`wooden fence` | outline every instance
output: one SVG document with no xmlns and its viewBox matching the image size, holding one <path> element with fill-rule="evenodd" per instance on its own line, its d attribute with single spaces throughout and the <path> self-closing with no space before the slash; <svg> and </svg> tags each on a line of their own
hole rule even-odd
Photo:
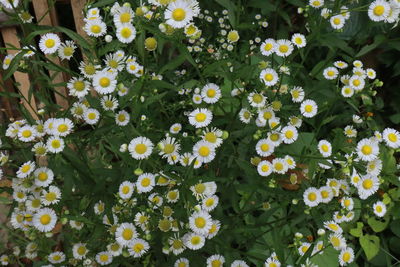
<svg viewBox="0 0 400 267">
<path fill-rule="evenodd" d="M 31 84 L 29 74 L 16 71 L 13 76 L 6 80 L 3 79 L 4 70 L 0 67 L 0 92 L 11 92 L 20 94 L 19 99 L 0 96 L 0 118 L 12 119 L 21 117 L 16 106 L 21 103 L 35 120 L 37 117 L 37 111 L 40 107 L 38 102 L 33 96 L 29 98 L 29 90 L 35 90 Z M 39 22 L 40 25 L 59 26 L 60 19 L 59 15 L 60 7 L 67 5 L 71 8 L 76 32 L 82 36 L 87 36 L 83 29 L 84 23 L 83 19 L 84 17 L 83 11 L 87 0 L 57 0 L 57 2 L 45 0 L 32 0 L 30 8 L 34 14 L 31 14 L 35 17 L 33 23 Z M 19 25 L 8 25 L 6 15 L 0 12 L 0 47 L 10 47 L 20 48 L 21 46 L 18 36 Z M 57 92 L 54 96 L 55 102 L 63 108 L 67 108 L 68 104 L 68 96 L 66 87 L 60 86 L 55 88 Z M 56 84 L 66 82 L 68 78 L 62 73 L 57 73 L 52 81 Z M 0 52 L 0 62 L 2 63 L 5 56 L 9 53 L 14 54 L 18 51 L 12 50 L 8 50 L 6 53 Z M 59 57 L 50 59 L 57 65 L 66 64 L 65 62 L 60 62 Z M 50 71 L 50 75 L 56 74 Z"/>
</svg>

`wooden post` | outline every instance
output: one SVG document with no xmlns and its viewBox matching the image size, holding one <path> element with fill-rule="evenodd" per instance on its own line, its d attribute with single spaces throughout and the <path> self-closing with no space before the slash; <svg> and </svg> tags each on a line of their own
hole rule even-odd
<svg viewBox="0 0 400 267">
<path fill-rule="evenodd" d="M 87 0 L 71 0 L 71 5 L 73 13 L 75 25 L 76 30 L 79 35 L 86 38 L 87 36 L 86 32 L 83 30 L 84 24 L 84 16 L 83 11 Z"/>
<path fill-rule="evenodd" d="M 54 10 L 50 10 L 50 12 L 46 12 L 49 10 L 49 6 L 46 0 L 36 0 L 32 1 L 37 21 L 41 20 L 40 21 L 39 25 L 45 25 L 54 26 L 58 24 L 56 20 L 57 20 L 56 13 Z M 67 93 L 66 88 L 62 86 L 57 86 L 59 87 L 55 87 L 56 94 L 55 95 L 56 103 L 60 105 L 62 108 L 66 109 L 68 108 Z M 59 72 L 54 78 L 53 83 L 58 84 L 56 83 L 61 83 L 65 81 L 64 78 L 63 73 Z M 58 57 L 53 59 L 47 58 L 57 65 L 61 65 L 61 61 Z M 54 75 L 55 71 L 49 71 L 50 76 Z M 52 21 L 52 17 L 53 19 L 55 21 Z"/>
<path fill-rule="evenodd" d="M 19 86 L 19 90 L 23 97 L 22 99 L 22 103 L 34 119 L 38 119 L 36 102 L 33 94 L 30 100 L 29 97 L 30 83 L 28 74 L 16 71 L 13 75 L 14 75 L 15 81 L 20 84 Z M 4 43 L 9 44 L 17 48 L 20 48 L 20 44 L 18 38 L 16 28 L 12 27 L 8 27 L 1 30 Z M 15 53 L 18 51 L 14 51 L 14 55 Z"/>
</svg>

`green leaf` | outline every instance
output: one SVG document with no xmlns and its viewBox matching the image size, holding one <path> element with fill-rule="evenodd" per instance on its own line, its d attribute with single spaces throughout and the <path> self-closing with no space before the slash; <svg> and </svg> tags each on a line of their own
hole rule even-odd
<svg viewBox="0 0 400 267">
<path fill-rule="evenodd" d="M 361 237 L 363 235 L 363 231 L 362 231 L 364 224 L 361 222 L 357 222 L 357 227 L 355 228 L 350 229 L 350 234 L 356 237 Z"/>
<path fill-rule="evenodd" d="M 360 244 L 364 251 L 368 260 L 369 261 L 377 255 L 379 251 L 380 245 L 380 240 L 378 236 L 374 235 L 364 235 L 359 238 Z"/>
<path fill-rule="evenodd" d="M 374 217 L 370 217 L 368 220 L 368 223 L 370 227 L 371 227 L 373 231 L 377 233 L 383 231 L 388 226 L 389 222 L 389 220 L 384 220 L 383 222 L 375 219 Z"/>
<path fill-rule="evenodd" d="M 400 237 L 400 219 L 396 219 L 398 220 L 392 221 L 391 225 L 390 223 L 390 228 L 393 233 L 397 236 Z"/>
<path fill-rule="evenodd" d="M 373 43 L 365 46 L 357 53 L 355 57 L 357 58 L 362 56 L 366 54 L 376 48 L 386 40 L 386 37 L 383 35 L 377 35 L 376 37 L 375 35 L 374 41 Z"/>
</svg>

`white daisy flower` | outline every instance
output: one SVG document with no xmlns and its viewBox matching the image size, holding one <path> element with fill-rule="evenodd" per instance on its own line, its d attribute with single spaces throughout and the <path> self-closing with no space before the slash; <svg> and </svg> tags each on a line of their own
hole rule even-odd
<svg viewBox="0 0 400 267">
<path fill-rule="evenodd" d="M 7 70 L 9 67 L 12 61 L 15 56 L 16 55 L 11 54 L 7 54 L 9 55 L 5 56 L 2 67 L 5 70 Z"/>
<path fill-rule="evenodd" d="M 130 246 L 130 245 L 134 239 L 138 236 L 135 226 L 131 223 L 122 223 L 116 228 L 115 235 L 115 240 L 122 246 Z"/>
<path fill-rule="evenodd" d="M 208 212 L 204 211 L 200 211 L 198 212 L 194 212 L 189 218 L 189 226 L 192 231 L 198 234 L 202 235 L 206 235 L 209 231 L 211 229 L 212 223 L 212 219 Z"/>
<path fill-rule="evenodd" d="M 154 146 L 150 139 L 141 136 L 136 138 L 132 139 L 128 146 L 128 149 L 131 155 L 134 159 L 140 160 L 148 158 L 151 154 Z"/>
<path fill-rule="evenodd" d="M 104 251 L 96 254 L 95 258 L 97 262 L 98 263 L 103 266 L 111 263 L 113 259 L 113 257 L 110 252 L 106 251 Z"/>
<path fill-rule="evenodd" d="M 278 74 L 277 73 L 274 69 L 270 68 L 268 68 L 263 70 L 262 70 L 260 74 L 260 80 L 263 81 L 266 86 L 272 86 L 276 84 L 279 80 Z"/>
<path fill-rule="evenodd" d="M 373 206 L 373 210 L 376 216 L 381 217 L 383 217 L 386 213 L 387 209 L 385 204 L 381 201 L 377 201 Z"/>
<path fill-rule="evenodd" d="M 377 1 L 373 1 L 369 6 L 368 11 L 368 15 L 371 20 L 376 22 L 383 21 L 388 17 L 391 9 L 390 5 L 387 1 L 383 0 L 375 0 Z"/>
<path fill-rule="evenodd" d="M 30 161 L 28 161 L 21 165 L 16 173 L 18 178 L 24 178 L 28 176 L 34 171 L 36 166 L 34 162 Z"/>
<path fill-rule="evenodd" d="M 342 61 L 338 60 L 340 61 L 335 61 L 334 64 L 334 66 L 340 69 L 344 69 L 348 67 L 348 64 L 346 62 Z"/>
<path fill-rule="evenodd" d="M 150 247 L 148 242 L 144 240 L 139 238 L 135 238 L 128 247 L 128 250 L 129 254 L 135 258 L 138 258 L 145 254 L 149 249 Z"/>
<path fill-rule="evenodd" d="M 118 8 L 116 12 L 113 16 L 113 20 L 115 25 L 117 25 L 127 23 L 132 23 L 135 14 L 131 7 L 127 6 L 123 6 L 119 8 Z"/>
<path fill-rule="evenodd" d="M 382 132 L 383 139 L 388 147 L 395 149 L 399 148 L 400 146 L 400 133 L 396 130 L 392 128 L 387 128 Z"/>
<path fill-rule="evenodd" d="M 136 182 L 136 186 L 138 193 L 142 193 L 149 192 L 152 190 L 155 185 L 155 178 L 154 174 L 148 173 L 142 173 L 138 178 Z"/>
<path fill-rule="evenodd" d="M 33 217 L 33 226 L 41 232 L 50 232 L 55 226 L 57 221 L 57 217 L 55 211 L 52 209 L 48 208 L 45 208 L 38 210 L 34 216 Z"/>
<path fill-rule="evenodd" d="M 174 28 L 183 28 L 189 24 L 193 18 L 194 15 L 193 10 L 190 6 L 189 2 L 188 1 L 180 0 L 176 0 L 176 1 L 169 3 L 166 10 L 164 12 L 164 16 L 166 20 L 166 23 Z"/>
<path fill-rule="evenodd" d="M 292 43 L 289 40 L 283 39 L 276 41 L 275 52 L 278 56 L 285 57 L 289 56 L 292 52 L 294 48 L 293 47 Z"/>
<path fill-rule="evenodd" d="M 102 70 L 104 71 L 98 71 L 93 77 L 92 84 L 95 90 L 100 94 L 109 94 L 115 91 L 117 85 L 116 74 L 106 71 Z"/>
<path fill-rule="evenodd" d="M 70 119 L 66 118 L 62 118 L 55 120 L 53 124 L 53 135 L 58 136 L 64 137 L 68 135 L 72 132 L 73 128 L 73 123 Z"/>
<path fill-rule="evenodd" d="M 90 83 L 82 78 L 75 77 L 71 79 L 70 79 L 68 83 L 67 82 L 67 87 L 69 90 L 69 95 L 74 96 L 80 98 L 82 98 L 88 94 L 90 89 L 90 87 L 89 89 Z"/>
<path fill-rule="evenodd" d="M 273 167 L 271 163 L 268 161 L 264 160 L 260 162 L 259 163 L 257 166 L 257 170 L 260 175 L 264 177 L 265 177 L 269 176 L 272 172 L 273 171 Z"/>
<path fill-rule="evenodd" d="M 131 24 L 129 23 L 119 24 L 116 30 L 116 35 L 119 41 L 123 43 L 131 43 L 136 37 L 136 30 L 134 26 Z"/>
<path fill-rule="evenodd" d="M 61 262 L 65 261 L 65 254 L 62 252 L 57 251 L 57 252 L 50 253 L 47 257 L 48 261 L 54 264 L 63 263 Z"/>
<path fill-rule="evenodd" d="M 236 260 L 232 262 L 230 267 L 249 267 L 249 266 L 245 261 L 241 260 Z"/>
<path fill-rule="evenodd" d="M 346 239 L 341 235 L 343 234 L 335 233 L 331 233 L 329 236 L 329 241 L 332 245 L 334 249 L 339 250 L 346 248 L 347 244 L 346 243 Z"/>
<path fill-rule="evenodd" d="M 379 152 L 379 148 L 378 143 L 370 139 L 366 138 L 364 138 L 358 142 L 356 150 L 359 158 L 362 160 L 366 161 L 370 161 L 375 160 L 378 156 Z"/>
<path fill-rule="evenodd" d="M 332 154 L 332 145 L 326 140 L 320 140 L 318 144 L 318 149 L 322 156 L 325 157 L 330 157 Z"/>
<path fill-rule="evenodd" d="M 194 233 L 188 233 L 183 237 L 185 244 L 185 246 L 192 250 L 197 250 L 203 247 L 205 243 L 205 237 L 202 235 L 201 235 Z"/>
<path fill-rule="evenodd" d="M 72 249 L 73 257 L 76 259 L 80 260 L 84 259 L 89 251 L 86 246 L 86 243 L 77 243 L 73 245 Z"/>
<path fill-rule="evenodd" d="M 215 147 L 213 144 L 206 141 L 200 140 L 202 141 L 198 141 L 193 147 L 193 156 L 197 158 L 201 163 L 208 163 L 212 161 L 215 157 L 216 156 Z"/>
<path fill-rule="evenodd" d="M 297 129 L 293 126 L 285 126 L 285 127 L 281 129 L 281 131 L 282 141 L 286 144 L 290 144 L 296 141 L 298 137 L 298 133 Z"/>
<path fill-rule="evenodd" d="M 35 128 L 29 125 L 25 125 L 20 128 L 19 127 L 18 134 L 18 139 L 21 141 L 25 142 L 29 142 L 33 141 L 36 137 L 37 136 L 37 132 Z"/>
<path fill-rule="evenodd" d="M 182 125 L 179 123 L 173 123 L 175 124 L 171 125 L 170 130 L 169 129 L 170 133 L 174 134 L 178 134 L 182 129 Z"/>
<path fill-rule="evenodd" d="M 216 208 L 219 202 L 219 200 L 218 196 L 214 195 L 206 197 L 202 201 L 202 209 L 203 209 L 208 212 L 210 212 Z"/>
<path fill-rule="evenodd" d="M 359 91 L 363 89 L 365 85 L 365 79 L 357 75 L 354 75 L 350 77 L 349 82 L 349 86 L 355 90 L 355 91 Z"/>
<path fill-rule="evenodd" d="M 333 67 L 329 67 L 325 69 L 324 68 L 323 74 L 325 78 L 325 79 L 329 80 L 333 80 L 337 78 L 339 73 L 340 72 L 336 69 L 338 68 Z"/>
<path fill-rule="evenodd" d="M 382 169 L 383 163 L 382 165 L 382 161 L 378 158 L 376 159 L 368 162 L 366 168 L 367 166 L 367 173 L 374 176 L 378 176 L 380 173 Z"/>
<path fill-rule="evenodd" d="M 380 185 L 379 179 L 375 176 L 370 175 L 366 174 L 368 175 L 363 176 L 357 186 L 358 192 L 360 199 L 365 199 L 374 194 L 379 188 L 379 183 Z"/>
<path fill-rule="evenodd" d="M 261 139 L 257 142 L 256 146 L 256 150 L 257 154 L 263 157 L 267 157 L 271 155 L 274 151 L 275 148 L 275 144 L 268 139 Z"/>
<path fill-rule="evenodd" d="M 300 111 L 304 117 L 310 118 L 314 117 L 317 113 L 318 109 L 318 107 L 315 101 L 308 99 L 302 102 L 300 107 Z"/>
<path fill-rule="evenodd" d="M 331 187 L 327 186 L 324 186 L 320 188 L 319 191 L 321 197 L 320 200 L 321 203 L 328 203 L 333 199 L 334 195 L 332 190 Z"/>
<path fill-rule="evenodd" d="M 61 59 L 65 59 L 70 60 L 72 57 L 77 47 L 75 44 L 75 42 L 71 40 L 67 40 L 59 46 L 58 51 L 58 55 Z"/>
<path fill-rule="evenodd" d="M 42 197 L 41 200 L 44 205 L 47 206 L 54 204 L 56 204 L 60 201 L 61 197 L 61 192 L 59 188 L 55 186 L 49 186 L 48 191 L 46 190 L 42 190 L 41 195 L 42 193 Z"/>
<path fill-rule="evenodd" d="M 317 9 L 323 6 L 324 4 L 324 0 L 309 0 L 309 5 L 313 7 L 313 8 L 317 8 Z"/>
<path fill-rule="evenodd" d="M 63 139 L 57 136 L 50 136 L 46 143 L 46 147 L 49 152 L 54 153 L 58 153 L 62 152 L 65 146 L 65 143 Z"/>
<path fill-rule="evenodd" d="M 247 109 L 246 108 L 242 108 L 239 113 L 239 117 L 240 121 L 241 121 L 246 124 L 250 123 L 251 118 L 252 116 L 251 112 Z"/>
<path fill-rule="evenodd" d="M 249 103 L 252 107 L 261 108 L 265 106 L 266 100 L 267 98 L 261 93 L 255 92 L 253 92 L 249 94 L 247 100 L 248 98 Z M 261 80 L 263 77 L 262 78 L 260 73 Z"/>
<path fill-rule="evenodd" d="M 262 43 L 260 47 L 260 52 L 261 50 L 262 55 L 267 56 L 268 56 L 274 53 L 275 52 L 276 44 L 275 40 L 270 38 L 268 39 L 267 39 Z"/>
<path fill-rule="evenodd" d="M 201 95 L 203 99 L 203 101 L 209 104 L 213 104 L 217 102 L 221 97 L 221 91 L 218 85 L 217 85 L 213 83 L 209 83 L 204 86 L 201 91 Z"/>
<path fill-rule="evenodd" d="M 347 247 L 343 249 L 342 249 L 339 255 L 339 262 L 340 266 L 345 266 L 354 261 L 354 252 L 352 248 L 351 247 Z"/>
<path fill-rule="evenodd" d="M 324 227 L 329 230 L 335 233 L 340 234 L 344 231 L 343 230 L 336 222 L 332 221 L 326 221 L 328 222 L 324 222 Z"/>
<path fill-rule="evenodd" d="M 296 33 L 292 35 L 291 42 L 296 46 L 299 48 L 305 47 L 306 45 L 306 39 L 304 35 L 299 33 Z"/>
<path fill-rule="evenodd" d="M 341 93 L 343 96 L 344 97 L 348 98 L 353 96 L 355 92 L 355 89 L 354 91 L 353 87 L 345 85 L 345 86 L 342 87 L 341 92 Z"/>
<path fill-rule="evenodd" d="M 87 20 L 84 27 L 85 32 L 90 36 L 95 37 L 100 37 L 106 34 L 107 30 L 107 26 L 100 18 L 97 19 Z"/>
<path fill-rule="evenodd" d="M 319 189 L 312 187 L 310 187 L 304 191 L 303 195 L 303 199 L 306 205 L 310 207 L 314 207 L 318 205 L 321 201 L 321 195 L 318 190 Z"/>
<path fill-rule="evenodd" d="M 285 160 L 281 158 L 274 158 L 272 162 L 272 167 L 274 172 L 280 174 L 285 174 L 288 170 L 288 166 Z"/>
<path fill-rule="evenodd" d="M 302 87 L 296 86 L 290 91 L 291 97 L 292 95 L 292 100 L 294 103 L 298 103 L 303 101 L 304 99 L 305 93 Z"/>
<path fill-rule="evenodd" d="M 99 121 L 100 117 L 100 113 L 95 109 L 93 108 L 89 108 L 85 110 L 83 114 L 83 118 L 86 123 L 90 125 L 94 125 L 95 124 Z"/>
<path fill-rule="evenodd" d="M 117 125 L 120 126 L 125 126 L 129 123 L 130 117 L 129 113 L 123 110 L 119 112 L 115 115 L 115 120 Z"/>
<path fill-rule="evenodd" d="M 43 35 L 40 40 L 39 45 L 40 50 L 45 54 L 51 54 L 56 52 L 59 47 L 61 43 L 60 39 L 57 34 L 51 33 L 46 33 L 48 34 Z"/>
<path fill-rule="evenodd" d="M 341 14 L 333 16 L 330 19 L 330 23 L 332 28 L 338 30 L 343 28 L 345 24 L 345 19 Z"/>
<path fill-rule="evenodd" d="M 189 260 L 185 258 L 180 258 L 176 260 L 174 264 L 174 267 L 189 267 Z"/>
<path fill-rule="evenodd" d="M 214 267 L 219 266 L 217 267 L 222 267 L 225 262 L 225 258 L 221 255 L 215 254 L 217 255 L 213 255 L 207 258 L 206 265 L 208 267 Z"/>
<path fill-rule="evenodd" d="M 211 111 L 205 108 L 198 108 L 188 114 L 189 119 L 189 123 L 197 128 L 200 128 L 208 126 L 211 122 L 213 117 L 213 115 Z"/>
<path fill-rule="evenodd" d="M 134 184 L 128 181 L 124 181 L 124 182 L 120 184 L 119 189 L 119 195 L 121 199 L 130 199 L 133 193 L 134 188 Z"/>
<path fill-rule="evenodd" d="M 114 111 L 119 105 L 118 101 L 114 96 L 110 95 L 106 95 L 101 98 L 101 104 L 104 110 L 110 111 Z"/>
</svg>

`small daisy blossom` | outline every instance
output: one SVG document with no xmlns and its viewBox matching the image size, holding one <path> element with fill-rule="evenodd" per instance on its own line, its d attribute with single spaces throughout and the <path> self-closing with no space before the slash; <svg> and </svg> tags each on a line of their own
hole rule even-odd
<svg viewBox="0 0 400 267">
<path fill-rule="evenodd" d="M 311 187 L 307 189 L 306 189 L 303 194 L 303 199 L 306 205 L 310 207 L 314 207 L 318 205 L 321 201 L 321 196 L 317 188 Z"/>
<path fill-rule="evenodd" d="M 134 159 L 140 160 L 148 158 L 151 154 L 154 146 L 150 139 L 141 136 L 136 138 L 132 139 L 128 146 L 128 149 L 131 155 Z"/>
<path fill-rule="evenodd" d="M 377 201 L 373 206 L 373 210 L 376 216 L 381 217 L 383 217 L 386 213 L 387 209 L 385 204 L 381 201 Z"/>
<path fill-rule="evenodd" d="M 48 33 L 40 37 L 39 47 L 44 54 L 51 54 L 56 52 L 59 47 L 61 43 L 60 39 L 57 34 L 52 33 Z"/>
<path fill-rule="evenodd" d="M 318 109 L 318 107 L 315 101 L 308 99 L 303 101 L 300 107 L 300 111 L 304 117 L 310 118 L 314 117 L 317 113 Z"/>
<path fill-rule="evenodd" d="M 260 74 L 260 78 L 264 83 L 267 86 L 272 86 L 276 84 L 278 82 L 279 78 L 277 73 L 274 69 L 268 68 L 263 70 L 262 70 Z"/>
<path fill-rule="evenodd" d="M 395 149 L 399 148 L 400 146 L 400 133 L 396 130 L 391 128 L 387 128 L 382 132 L 383 139 L 388 147 Z"/>
<path fill-rule="evenodd" d="M 213 115 L 211 111 L 205 108 L 197 108 L 189 114 L 189 123 L 197 128 L 200 128 L 208 126 L 211 122 L 213 117 Z"/>
<path fill-rule="evenodd" d="M 340 266 L 345 266 L 354 261 L 354 252 L 352 248 L 351 247 L 347 247 L 343 249 L 342 249 L 339 255 L 339 262 Z"/>
</svg>

